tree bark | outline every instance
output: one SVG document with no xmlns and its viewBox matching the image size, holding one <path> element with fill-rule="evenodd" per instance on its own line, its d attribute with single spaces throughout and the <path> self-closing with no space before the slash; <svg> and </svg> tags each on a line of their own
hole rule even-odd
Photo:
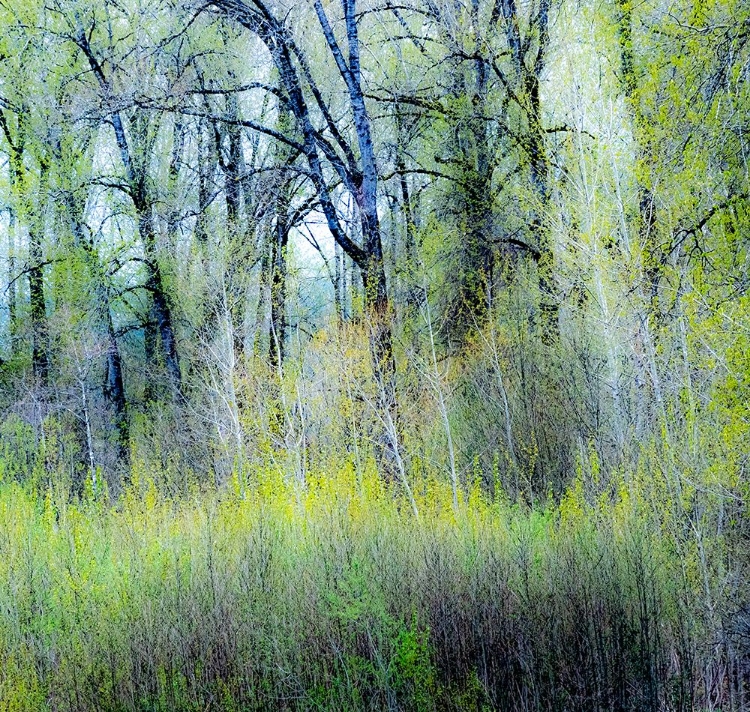
<svg viewBox="0 0 750 712">
<path fill-rule="evenodd" d="M 549 162 L 545 144 L 540 89 L 540 81 L 546 62 L 546 55 L 549 43 L 549 27 L 551 0 L 541 0 L 530 18 L 526 33 L 521 33 L 521 18 L 516 0 L 495 0 L 491 18 L 492 27 L 500 25 L 508 47 L 512 75 L 507 76 L 496 68 L 509 97 L 520 111 L 525 121 L 519 132 L 519 147 L 526 155 L 534 205 L 530 211 L 529 231 L 536 245 L 532 253 L 537 264 L 540 301 L 542 338 L 549 343 L 559 337 L 559 301 L 554 285 L 554 257 L 547 215 L 550 207 Z"/>
<path fill-rule="evenodd" d="M 29 230 L 29 255 L 30 267 L 28 273 L 32 338 L 32 365 L 34 374 L 39 384 L 43 387 L 47 387 L 49 383 L 48 337 L 43 267 L 43 252 L 40 231 L 38 225 Z"/>
<path fill-rule="evenodd" d="M 22 212 L 28 220 L 29 240 L 29 263 L 28 274 L 32 347 L 32 371 L 39 384 L 43 387 L 48 387 L 49 371 L 48 337 L 43 262 L 42 238 L 45 226 L 44 213 L 49 166 L 43 157 L 39 162 L 39 186 L 36 198 L 31 195 L 24 158 L 26 133 L 25 110 L 17 114 L 16 136 L 14 136 L 4 110 L 0 110 L 0 125 L 9 147 L 9 168 L 11 187 L 19 202 Z M 9 280 L 13 290 L 10 293 L 11 339 L 15 323 L 16 291 L 15 282 L 17 277 L 14 273 Z M 11 212 L 11 227 L 15 228 L 16 216 Z M 11 269 L 15 270 L 14 259 L 9 259 Z"/>
<path fill-rule="evenodd" d="M 34 374 L 41 386 L 46 388 L 49 384 L 49 340 L 47 324 L 45 289 L 43 267 L 44 262 L 42 240 L 45 224 L 44 207 L 46 203 L 45 193 L 47 185 L 49 165 L 43 160 L 40 166 L 40 181 L 39 192 L 29 228 L 29 259 L 30 265 L 28 274 L 32 339 L 32 364 Z"/>
<path fill-rule="evenodd" d="M 286 355 L 287 321 L 286 315 L 287 281 L 287 252 L 289 236 L 289 227 L 287 221 L 287 206 L 283 204 L 278 206 L 272 246 L 271 267 L 272 272 L 271 283 L 271 312 L 269 342 L 269 361 L 274 373 L 281 373 L 283 368 Z"/>
<path fill-rule="evenodd" d="M 136 160 L 127 137 L 119 110 L 112 110 L 110 119 L 125 172 L 128 188 L 136 213 L 140 237 L 144 245 L 145 261 L 148 271 L 147 288 L 152 296 L 151 317 L 146 328 L 146 355 L 156 345 L 148 343 L 153 340 L 153 334 L 149 334 L 150 323 L 154 321 L 160 338 L 165 367 L 173 395 L 180 396 L 182 382 L 172 317 L 156 247 L 156 235 L 154 223 L 154 209 L 147 185 L 147 156 L 139 156 L 140 160 Z M 105 103 L 110 103 L 114 94 L 102 67 L 92 49 L 85 31 L 81 26 L 74 42 L 84 54 L 97 80 Z"/>
<path fill-rule="evenodd" d="M 334 238 L 359 268 L 363 279 L 365 307 L 369 324 L 372 365 L 381 395 L 381 407 L 386 409 L 395 421 L 395 363 L 393 355 L 390 313 L 377 204 L 378 175 L 370 121 L 361 84 L 360 53 L 355 0 L 342 0 L 349 57 L 344 56 L 320 0 L 314 0 L 314 9 L 331 56 L 345 84 L 359 152 L 358 160 L 334 123 L 329 108 L 315 84 L 305 57 L 288 30 L 262 0 L 213 0 L 212 5 L 259 37 L 271 54 L 286 94 L 288 108 L 295 118 L 302 135 L 302 143 L 297 145 L 307 160 L 310 178 L 313 183 L 328 226 Z M 361 246 L 354 242 L 341 226 L 324 171 L 320 151 L 354 198 L 358 207 L 362 239 Z M 299 73 L 304 76 L 314 101 L 344 157 L 314 127 Z"/>
<path fill-rule="evenodd" d="M 208 241 L 207 212 L 210 202 L 210 191 L 211 171 L 215 165 L 214 161 L 213 140 L 208 134 L 212 133 L 205 120 L 199 120 L 197 128 L 198 136 L 198 180 L 197 211 L 195 233 L 195 237 L 200 247 L 204 249 Z"/>
<path fill-rule="evenodd" d="M 15 353 L 15 346 L 17 331 L 17 298 L 16 275 L 16 218 L 15 209 L 9 207 L 8 253 L 8 299 L 10 348 L 11 358 Z"/>
<path fill-rule="evenodd" d="M 227 219 L 227 236 L 230 255 L 245 255 L 247 236 L 242 219 L 242 200 L 245 166 L 243 153 L 241 128 L 235 124 L 228 124 L 224 135 L 217 129 L 215 133 L 216 154 L 224 177 L 224 191 Z M 245 289 L 244 258 L 231 262 L 229 271 L 231 278 L 229 284 L 231 296 L 229 306 L 232 323 L 233 345 L 236 362 L 244 356 Z M 236 96 L 232 94 L 227 97 L 226 113 L 228 118 L 236 121 L 239 117 L 239 110 Z M 223 138 L 227 139 L 228 147 L 225 160 L 223 152 Z"/>
</svg>

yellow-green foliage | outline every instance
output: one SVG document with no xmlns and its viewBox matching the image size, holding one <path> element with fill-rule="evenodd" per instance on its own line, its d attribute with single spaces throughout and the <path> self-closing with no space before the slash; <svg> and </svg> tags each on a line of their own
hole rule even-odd
<svg viewBox="0 0 750 712">
<path fill-rule="evenodd" d="M 258 473 L 253 483 L 216 492 L 197 489 L 177 499 L 160 494 L 152 478 L 140 474 L 114 507 L 103 494 L 72 502 L 67 491 L 49 489 L 41 493 L 8 480 L 0 485 L 0 710 L 386 709 L 490 709 L 515 707 L 521 689 L 535 695 L 539 705 L 578 707 L 591 699 L 620 699 L 625 710 L 674 700 L 694 669 L 673 660 L 693 660 L 701 631 L 689 625 L 685 603 L 704 582 L 686 574 L 701 567 L 697 549 L 678 560 L 667 539 L 649 533 L 647 497 L 635 478 L 589 502 L 582 472 L 560 503 L 532 509 L 485 497 L 476 485 L 455 511 L 448 485 L 430 480 L 416 488 L 420 517 L 372 473 L 358 478 L 350 466 L 335 475 L 310 477 L 305 486 L 272 473 Z"/>
</svg>

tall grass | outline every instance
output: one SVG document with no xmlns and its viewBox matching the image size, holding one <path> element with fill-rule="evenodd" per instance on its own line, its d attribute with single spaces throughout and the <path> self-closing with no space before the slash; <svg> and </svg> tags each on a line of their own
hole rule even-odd
<svg viewBox="0 0 750 712">
<path fill-rule="evenodd" d="M 36 491 L 28 484 L 0 483 L 0 710 L 425 710 L 540 709 L 640 710 L 708 708 L 719 700 L 740 707 L 749 701 L 727 667 L 715 690 L 707 689 L 703 672 L 725 659 L 701 613 L 703 579 L 691 573 L 701 563 L 682 553 L 648 521 L 630 482 L 588 504 L 575 484 L 561 501 L 532 509 L 469 489 L 455 511 L 449 485 L 426 480 L 416 487 L 420 516 L 371 474 L 358 478 L 345 466 L 338 474 L 309 479 L 306 487 L 270 473 L 216 493 L 195 488 L 175 499 L 162 495 L 151 479 L 137 476 L 115 506 L 102 494 L 73 501 L 62 488 Z"/>
</svg>

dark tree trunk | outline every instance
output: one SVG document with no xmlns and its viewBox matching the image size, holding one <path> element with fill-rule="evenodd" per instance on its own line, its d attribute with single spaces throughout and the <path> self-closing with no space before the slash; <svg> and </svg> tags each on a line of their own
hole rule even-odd
<svg viewBox="0 0 750 712">
<path fill-rule="evenodd" d="M 472 175 L 468 176 L 466 189 L 468 201 L 465 250 L 468 257 L 469 271 L 468 279 L 464 287 L 464 300 L 468 308 L 467 326 L 482 327 L 486 322 L 489 312 L 494 256 L 493 229 L 492 163 L 489 151 L 489 127 L 485 117 L 488 113 L 488 67 L 485 61 L 479 59 L 473 62 L 473 115 L 468 125 L 470 135 L 466 138 L 474 157 Z M 475 27 L 479 27 L 479 0 L 472 0 L 472 21 Z M 481 37 L 477 36 L 475 50 L 477 57 L 481 57 L 482 47 Z"/>
<path fill-rule="evenodd" d="M 149 308 L 144 326 L 144 355 L 146 371 L 143 398 L 146 403 L 155 401 L 158 395 L 157 360 L 158 362 L 158 328 L 153 299 L 149 300 Z"/>
<path fill-rule="evenodd" d="M 8 290 L 9 331 L 11 350 L 11 358 L 15 353 L 15 345 L 17 330 L 17 301 L 16 272 L 16 256 L 15 252 L 16 248 L 15 240 L 16 232 L 16 218 L 14 209 L 10 207 L 9 212 L 8 251 Z"/>
<path fill-rule="evenodd" d="M 153 299 L 152 312 L 161 342 L 166 371 L 172 388 L 175 394 L 179 394 L 181 390 L 181 376 L 175 336 L 173 328 L 171 311 L 155 249 L 153 245 L 147 251 L 147 258 L 150 264 L 150 273 L 148 281 L 148 287 Z M 141 221 L 142 226 L 151 219 Z"/>
<path fill-rule="evenodd" d="M 228 143 L 228 157 L 226 162 L 223 166 L 225 178 L 225 190 L 227 213 L 227 224 L 231 241 L 241 237 L 241 204 L 243 163 L 240 127 L 231 124 L 227 129 Z M 233 96 L 228 99 L 228 108 L 227 113 L 229 117 L 236 120 L 238 116 L 237 98 Z"/>
<path fill-rule="evenodd" d="M 27 271 L 29 287 L 32 348 L 32 370 L 39 384 L 43 387 L 48 386 L 49 372 L 48 336 L 43 265 L 43 254 L 42 239 L 45 229 L 44 209 L 46 205 L 46 191 L 49 166 L 43 158 L 40 162 L 39 187 L 38 195 L 34 197 L 29 194 L 26 182 L 27 170 L 24 164 L 24 149 L 26 138 L 26 123 L 25 112 L 21 111 L 16 117 L 17 124 L 15 137 L 4 110 L 0 110 L 0 126 L 9 146 L 9 170 L 11 186 L 22 206 L 22 211 L 29 220 L 29 266 Z M 9 284 L 9 311 L 12 343 L 16 319 L 16 294 L 15 255 L 9 243 L 9 266 L 11 273 Z M 11 210 L 10 219 L 10 235 L 15 234 L 16 214 Z"/>
<path fill-rule="evenodd" d="M 130 433 L 123 373 L 122 362 L 109 304 L 102 305 L 106 322 L 108 342 L 107 359 L 107 371 L 105 391 L 105 395 L 114 408 L 115 416 L 114 420 L 118 453 L 118 459 L 126 465 L 129 461 L 129 445 Z M 102 293 L 106 293 L 106 289 L 102 289 Z"/>
<path fill-rule="evenodd" d="M 231 124 L 226 129 L 227 148 L 226 159 L 223 158 L 222 137 L 218 129 L 215 133 L 216 155 L 224 176 L 224 190 L 227 218 L 227 233 L 231 254 L 240 256 L 238 260 L 233 259 L 229 267 L 230 310 L 233 344 L 236 359 L 242 359 L 245 349 L 244 327 L 246 303 L 245 296 L 245 262 L 244 258 L 247 248 L 247 236 L 243 227 L 242 207 L 243 184 L 245 169 L 242 142 L 242 134 L 239 126 Z M 238 120 L 239 112 L 236 96 L 230 95 L 227 99 L 226 114 L 232 120 Z"/>
<path fill-rule="evenodd" d="M 338 243 L 334 241 L 334 298 L 337 320 L 340 326 L 345 318 L 344 300 L 345 288 L 344 282 L 343 257 L 342 251 Z"/>
<path fill-rule="evenodd" d="M 364 301 L 370 328 L 370 339 L 373 368 L 382 396 L 381 406 L 395 419 L 395 365 L 393 355 L 390 314 L 377 205 L 378 176 L 369 118 L 361 85 L 359 46 L 355 0 L 342 0 L 348 50 L 346 59 L 336 39 L 320 0 L 315 0 L 314 7 L 330 53 L 346 86 L 359 152 L 358 158 L 335 124 L 328 106 L 313 80 L 304 56 L 287 29 L 262 0 L 214 0 L 213 5 L 257 35 L 270 51 L 286 94 L 285 100 L 302 133 L 302 143 L 293 145 L 305 155 L 321 208 L 333 237 L 361 270 L 364 287 Z M 357 203 L 362 237 L 361 246 L 354 242 L 342 227 L 330 193 L 319 150 L 323 153 Z M 344 155 L 344 159 L 324 141 L 314 127 L 302 86 L 295 59 L 331 134 Z"/>
<path fill-rule="evenodd" d="M 529 104 L 528 119 L 528 150 L 530 161 L 530 176 L 536 204 L 532 212 L 530 228 L 535 237 L 539 256 L 537 262 L 540 299 L 542 337 L 548 343 L 554 342 L 559 336 L 559 303 L 554 286 L 554 258 L 547 215 L 550 205 L 549 166 L 541 117 L 541 109 L 539 77 L 536 73 L 528 73 L 526 83 Z"/>
<path fill-rule="evenodd" d="M 213 168 L 215 166 L 212 134 L 205 121 L 200 120 L 197 128 L 198 132 L 198 183 L 197 210 L 195 236 L 198 243 L 202 248 L 206 246 L 208 241 L 207 212 L 210 202 L 210 186 Z"/>
<path fill-rule="evenodd" d="M 273 240 L 275 235 L 265 230 L 262 236 L 260 273 L 259 278 L 259 293 L 255 321 L 255 328 L 253 350 L 256 355 L 262 353 L 265 349 L 265 338 L 270 331 L 270 319 L 269 321 L 271 282 L 272 278 Z"/>
<path fill-rule="evenodd" d="M 275 226 L 271 260 L 272 269 L 271 288 L 271 312 L 269 342 L 269 362 L 275 373 L 279 372 L 283 369 L 286 353 L 287 323 L 286 315 L 287 277 L 287 251 L 289 235 L 289 228 L 286 218 L 287 207 L 280 204 Z"/>
<path fill-rule="evenodd" d="M 559 301 L 554 285 L 554 258 L 547 215 L 550 205 L 549 172 L 549 160 L 546 152 L 540 93 L 540 81 L 545 65 L 549 39 L 549 28 L 550 0 L 540 0 L 538 7 L 529 20 L 528 37 L 521 37 L 519 10 L 515 0 L 497 0 L 493 10 L 493 23 L 501 21 L 509 49 L 513 68 L 515 93 L 514 100 L 527 119 L 521 138 L 520 145 L 527 155 L 530 180 L 535 204 L 530 211 L 529 230 L 536 246 L 531 252 L 537 264 L 540 299 L 542 337 L 545 342 L 553 342 L 559 337 Z M 536 43 L 531 41 L 535 35 Z"/>
<path fill-rule="evenodd" d="M 154 207 L 147 188 L 148 154 L 150 150 L 150 143 L 146 136 L 142 135 L 141 155 L 134 155 L 127 137 L 120 112 L 112 109 L 110 118 L 128 184 L 128 192 L 136 212 L 140 236 L 143 243 L 148 276 L 146 285 L 152 296 L 151 317 L 146 326 L 146 347 L 147 365 L 153 365 L 154 354 L 149 352 L 155 349 L 153 329 L 155 325 L 160 338 L 165 367 L 173 395 L 180 395 L 182 385 L 181 376 L 171 312 L 156 249 L 156 235 L 154 223 Z M 114 94 L 100 62 L 93 52 L 84 28 L 80 26 L 75 42 L 86 58 L 98 82 L 104 103 L 110 103 Z M 133 131 L 133 135 L 146 134 L 148 129 L 136 121 L 136 127 Z"/>
<path fill-rule="evenodd" d="M 48 386 L 49 374 L 48 339 L 45 294 L 43 268 L 43 255 L 39 228 L 42 226 L 38 225 L 29 231 L 29 256 L 30 266 L 28 274 L 30 303 L 30 313 L 32 336 L 32 365 L 34 374 L 40 385 L 44 387 Z"/>
<path fill-rule="evenodd" d="M 403 271 L 406 277 L 406 301 L 409 306 L 415 306 L 418 301 L 419 288 L 415 280 L 418 273 L 417 244 L 417 228 L 407 174 L 407 165 L 402 147 L 407 144 L 407 138 L 405 134 L 404 119 L 400 106 L 396 103 L 396 169 L 399 175 L 399 187 L 401 206 L 404 222 L 404 234 L 403 253 L 405 265 Z"/>
<path fill-rule="evenodd" d="M 172 392 L 176 396 L 181 394 L 181 375 L 170 306 L 157 254 L 153 210 L 152 203 L 139 191 L 132 197 L 138 218 L 139 233 L 143 242 L 148 274 L 146 286 L 152 298 L 151 313 L 146 328 L 146 355 L 152 359 L 148 364 L 152 366 L 155 353 L 148 354 L 149 349 L 156 350 L 156 334 L 161 342 L 161 350 L 167 375 Z"/>
<path fill-rule="evenodd" d="M 40 187 L 29 231 L 29 260 L 30 264 L 28 277 L 29 283 L 30 312 L 32 335 L 32 364 L 34 374 L 41 386 L 45 387 L 49 386 L 49 344 L 43 266 L 44 259 L 42 241 L 45 230 L 45 220 L 46 192 L 49 166 L 44 160 L 40 166 Z"/>
<path fill-rule="evenodd" d="M 173 255 L 176 247 L 181 218 L 177 203 L 179 184 L 180 168 L 183 156 L 185 141 L 185 128 L 181 120 L 177 117 L 173 129 L 173 142 L 168 172 L 169 196 L 170 203 L 167 218 L 167 238 L 170 251 Z"/>
</svg>

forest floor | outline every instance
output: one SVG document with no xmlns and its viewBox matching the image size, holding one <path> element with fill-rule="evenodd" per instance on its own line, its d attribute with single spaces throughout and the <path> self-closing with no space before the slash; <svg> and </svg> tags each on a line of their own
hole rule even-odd
<svg viewBox="0 0 750 712">
<path fill-rule="evenodd" d="M 674 518 L 663 505 L 662 521 L 654 522 L 647 493 L 635 478 L 625 479 L 592 502 L 583 495 L 587 484 L 580 475 L 561 499 L 530 506 L 487 496 L 478 485 L 465 487 L 456 510 L 448 486 L 427 479 L 414 489 L 420 515 L 376 477 L 345 467 L 337 475 L 310 479 L 303 486 L 271 472 L 212 492 L 196 485 L 178 497 L 165 496 L 149 477 L 137 478 L 116 503 L 102 493 L 72 499 L 62 486 L 45 490 L 11 482 L 0 483 L 0 710 L 288 710 L 669 709 L 738 709 L 748 701 L 726 682 L 742 670 L 742 631 L 731 629 L 722 613 L 721 582 L 705 565 L 706 555 L 727 542 L 674 537 Z"/>
</svg>

